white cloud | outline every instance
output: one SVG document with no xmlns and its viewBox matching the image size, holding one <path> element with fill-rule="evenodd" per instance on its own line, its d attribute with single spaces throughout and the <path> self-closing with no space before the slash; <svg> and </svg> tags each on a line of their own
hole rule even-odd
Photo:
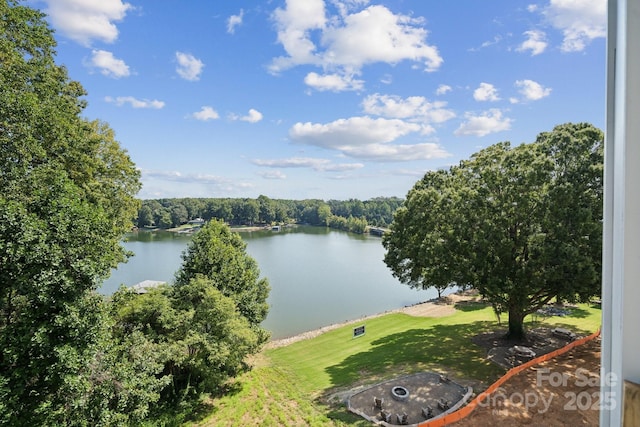
<svg viewBox="0 0 640 427">
<path fill-rule="evenodd" d="M 523 33 L 527 38 L 516 50 L 523 52 L 530 50 L 532 56 L 540 54 L 544 52 L 548 44 L 546 40 L 546 35 L 543 31 L 537 30 L 531 30 Z"/>
<path fill-rule="evenodd" d="M 345 16 L 351 11 L 365 6 L 370 3 L 370 0 L 330 0 L 333 5 L 339 10 L 340 16 Z"/>
<path fill-rule="evenodd" d="M 199 80 L 204 65 L 202 61 L 194 57 L 193 55 L 181 52 L 176 52 L 176 59 L 178 63 L 176 70 L 179 76 L 186 80 L 191 81 L 195 81 Z"/>
<path fill-rule="evenodd" d="M 487 48 L 491 46 L 496 45 L 502 41 L 503 37 L 500 35 L 496 35 L 492 40 L 488 40 L 483 42 L 479 47 L 473 47 L 468 49 L 469 51 L 474 52 L 478 52 L 483 49 Z"/>
<path fill-rule="evenodd" d="M 288 0 L 285 9 L 277 8 L 273 15 L 278 33 L 278 39 L 287 54 L 274 59 L 270 66 L 271 72 L 276 73 L 298 65 L 314 65 L 322 67 L 327 76 L 349 76 L 358 75 L 363 66 L 379 62 L 394 64 L 406 60 L 422 63 L 425 71 L 433 71 L 439 68 L 443 61 L 436 47 L 426 43 L 427 31 L 423 28 L 424 20 L 400 14 L 396 15 L 384 6 L 374 5 L 355 13 L 350 13 L 351 9 L 365 5 L 366 1 L 352 1 L 347 5 L 343 1 L 339 16 L 327 16 L 323 0 Z M 308 75 L 308 81 L 321 90 L 352 90 L 353 85 L 345 85 L 343 89 L 337 83 L 318 79 L 316 73 L 315 78 Z"/>
<path fill-rule="evenodd" d="M 448 85 L 444 84 L 440 84 L 436 90 L 436 95 L 443 95 L 451 91 L 452 91 L 452 87 Z"/>
<path fill-rule="evenodd" d="M 333 172 L 339 172 L 350 171 L 360 169 L 364 167 L 364 164 L 360 163 L 331 163 L 321 167 L 320 170 L 324 171 Z"/>
<path fill-rule="evenodd" d="M 248 115 L 243 117 L 239 120 L 246 121 L 251 123 L 255 123 L 261 121 L 263 117 L 262 113 L 254 109 L 250 109 Z"/>
<path fill-rule="evenodd" d="M 276 23 L 278 38 L 289 57 L 275 58 L 270 68 L 272 72 L 277 72 L 299 64 L 308 64 L 319 63 L 314 53 L 316 47 L 310 38 L 310 31 L 322 29 L 326 22 L 324 0 L 287 0 L 285 9 L 277 8 L 273 14 L 273 18 Z"/>
<path fill-rule="evenodd" d="M 230 35 L 235 33 L 235 28 L 240 25 L 242 24 L 243 20 L 244 13 L 243 9 L 241 9 L 239 14 L 230 16 L 227 21 L 227 31 Z"/>
<path fill-rule="evenodd" d="M 290 138 L 296 142 L 338 151 L 344 155 L 355 158 L 379 161 L 397 161 L 420 160 L 444 157 L 449 155 L 446 151 L 436 144 L 429 143 L 400 145 L 390 143 L 403 136 L 417 132 L 427 133 L 431 128 L 423 125 L 397 119 L 375 118 L 365 116 L 337 120 L 328 124 L 310 123 L 296 123 L 289 131 Z"/>
<path fill-rule="evenodd" d="M 319 171 L 326 171 L 331 172 L 356 170 L 365 166 L 361 163 L 334 163 L 327 159 L 304 157 L 291 157 L 293 158 L 273 159 L 255 159 L 251 161 L 256 165 L 264 167 L 277 168 L 310 168 Z"/>
<path fill-rule="evenodd" d="M 607 13 L 607 0 L 550 0 L 549 4 L 543 11 L 544 15 L 554 28 L 562 31 L 564 38 L 561 46 L 561 50 L 567 52 L 582 51 L 593 39 L 606 37 Z"/>
<path fill-rule="evenodd" d="M 247 115 L 239 117 L 234 115 L 230 116 L 232 120 L 238 120 L 245 121 L 251 123 L 256 123 L 262 120 L 264 118 L 263 117 L 262 113 L 257 110 L 253 109 L 250 109 Z"/>
<path fill-rule="evenodd" d="M 261 176 L 266 179 L 286 179 L 286 175 L 282 172 L 278 170 L 274 170 L 276 171 L 264 171 L 258 174 Z"/>
<path fill-rule="evenodd" d="M 422 177 L 425 175 L 426 171 L 422 169 L 417 170 L 407 169 L 397 169 L 390 172 L 394 175 L 398 175 L 409 176 Z"/>
<path fill-rule="evenodd" d="M 455 117 L 455 112 L 445 108 L 448 103 L 441 101 L 429 102 L 426 98 L 418 96 L 413 96 L 403 99 L 397 96 L 389 95 L 381 95 L 376 93 L 365 98 L 362 103 L 364 112 L 368 114 L 373 114 L 389 118 L 405 119 L 427 123 L 442 123 Z"/>
<path fill-rule="evenodd" d="M 433 71 L 439 68 L 443 61 L 438 52 L 437 48 L 426 43 L 427 31 L 418 25 L 423 24 L 423 20 L 403 15 L 395 15 L 385 7 L 380 5 L 374 5 L 358 13 L 346 16 L 342 26 L 335 26 L 327 28 L 323 34 L 323 41 L 328 47 L 324 59 L 327 64 L 336 64 L 349 69 L 358 69 L 366 64 L 378 62 L 395 63 L 408 59 L 418 62 L 422 62 L 426 71 Z"/>
<path fill-rule="evenodd" d="M 330 74 L 320 75 L 314 72 L 309 72 L 304 80 L 305 84 L 317 90 L 322 91 L 329 90 L 327 91 L 339 92 L 349 90 L 362 90 L 364 81 L 362 80 L 354 80 L 352 76 L 348 76 L 336 74 Z"/>
<path fill-rule="evenodd" d="M 294 158 L 276 159 L 255 159 L 251 162 L 259 166 L 267 167 L 282 168 L 315 168 L 319 165 L 322 165 L 330 162 L 329 160 L 325 159 L 302 157 L 292 157 Z"/>
<path fill-rule="evenodd" d="M 420 143 L 422 144 L 402 145 L 380 144 L 372 144 L 365 146 L 354 146 L 344 147 L 342 151 L 347 155 L 352 157 L 375 161 L 405 161 L 424 160 L 444 158 L 451 156 L 445 149 L 438 144 L 432 143 Z"/>
<path fill-rule="evenodd" d="M 536 82 L 531 80 L 526 79 L 524 80 L 519 80 L 515 82 L 515 86 L 519 88 L 519 92 L 523 95 L 524 99 L 532 101 L 539 100 L 550 95 L 552 89 L 543 87 L 542 85 Z"/>
<path fill-rule="evenodd" d="M 288 133 L 293 141 L 326 148 L 338 149 L 355 145 L 364 145 L 376 143 L 386 143 L 413 132 L 417 132 L 422 129 L 420 125 L 396 119 L 372 118 L 366 116 L 362 117 L 353 117 L 346 119 L 340 119 L 327 124 L 311 123 L 295 123 Z"/>
<path fill-rule="evenodd" d="M 192 116 L 193 117 L 198 120 L 202 121 L 206 121 L 215 120 L 219 118 L 219 115 L 216 110 L 209 106 L 203 106 L 200 111 L 193 113 Z"/>
<path fill-rule="evenodd" d="M 226 193 L 234 193 L 241 190 L 245 190 L 254 187 L 251 183 L 240 181 L 236 179 L 232 180 L 224 177 L 209 174 L 195 173 L 184 173 L 177 171 L 165 171 L 141 170 L 141 177 L 143 182 L 151 180 L 167 181 L 180 183 L 201 184 L 219 191 L 223 194 Z"/>
<path fill-rule="evenodd" d="M 105 97 L 105 102 L 112 103 L 118 106 L 122 106 L 128 104 L 132 107 L 138 109 L 138 108 L 151 109 L 162 109 L 166 104 L 162 101 L 156 100 L 140 99 L 130 96 L 118 97 L 114 98 L 109 96 Z"/>
<path fill-rule="evenodd" d="M 496 101 L 500 100 L 498 95 L 498 91 L 493 85 L 488 83 L 482 82 L 478 88 L 474 90 L 473 96 L 476 101 Z"/>
<path fill-rule="evenodd" d="M 461 124 L 454 134 L 458 136 L 465 135 L 474 135 L 480 137 L 485 136 L 489 134 L 507 130 L 511 128 L 512 119 L 503 117 L 501 111 L 497 109 L 491 109 L 479 115 L 474 115 L 470 113 L 465 114 L 466 121 Z"/>
<path fill-rule="evenodd" d="M 126 77 L 130 75 L 130 71 L 129 68 L 123 60 L 115 58 L 112 52 L 101 50 L 93 50 L 89 65 L 100 69 L 101 74 L 109 77 L 116 78 Z"/>
<path fill-rule="evenodd" d="M 53 26 L 69 38 L 85 46 L 90 46 L 94 39 L 109 43 L 114 42 L 118 36 L 118 30 L 114 22 L 121 21 L 132 6 L 128 3 L 124 3 L 120 0 L 43 0 L 49 5 L 45 11 L 50 17 Z"/>
</svg>

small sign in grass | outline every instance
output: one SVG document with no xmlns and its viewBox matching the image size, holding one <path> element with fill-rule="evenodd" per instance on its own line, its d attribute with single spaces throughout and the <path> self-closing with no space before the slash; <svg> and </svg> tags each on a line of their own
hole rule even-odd
<svg viewBox="0 0 640 427">
<path fill-rule="evenodd" d="M 356 338 L 361 336 L 365 334 L 365 325 L 363 325 L 353 328 L 353 338 Z"/>
</svg>

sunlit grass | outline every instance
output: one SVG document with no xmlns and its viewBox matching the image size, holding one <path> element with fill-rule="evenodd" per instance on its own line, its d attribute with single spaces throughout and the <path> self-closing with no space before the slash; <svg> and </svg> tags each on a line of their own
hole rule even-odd
<svg viewBox="0 0 640 427">
<path fill-rule="evenodd" d="M 215 426 L 238 425 L 370 425 L 363 420 L 348 413 L 344 407 L 330 407 L 325 404 L 327 395 L 360 384 L 377 382 L 390 377 L 427 370 L 445 372 L 454 378 L 477 381 L 488 385 L 504 373 L 503 369 L 485 360 L 485 351 L 471 342 L 472 337 L 482 332 L 506 328 L 506 315 L 500 327 L 491 308 L 476 304 L 461 307 L 454 315 L 438 318 L 414 317 L 399 313 L 390 314 L 345 326 L 308 340 L 300 341 L 285 347 L 264 351 L 259 357 L 255 369 L 238 379 L 234 390 L 227 396 L 214 400 L 214 411 L 198 425 Z M 551 326 L 569 327 L 583 334 L 594 332 L 600 327 L 600 308 L 581 303 L 568 316 L 531 319 L 527 318 L 526 327 Z M 353 326 L 366 325 L 366 335 L 353 339 Z"/>
<path fill-rule="evenodd" d="M 276 366 L 262 366 L 254 369 L 242 377 L 236 388 L 223 398 L 214 400 L 214 409 L 204 424 L 208 426 L 245 425 L 276 426 L 301 425 L 326 425 L 332 423 L 326 414 L 326 408 L 318 405 L 298 388 L 296 382 L 292 382 L 290 374 L 284 372 Z"/>
</svg>

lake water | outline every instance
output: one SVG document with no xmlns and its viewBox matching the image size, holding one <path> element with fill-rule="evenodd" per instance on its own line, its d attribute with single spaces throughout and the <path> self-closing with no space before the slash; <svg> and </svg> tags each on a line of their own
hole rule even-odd
<svg viewBox="0 0 640 427">
<path fill-rule="evenodd" d="M 263 326 L 272 332 L 272 338 L 277 339 L 293 335 L 320 327 L 402 307 L 437 297 L 436 290 L 413 290 L 393 277 L 383 261 L 385 251 L 379 237 L 353 234 L 319 227 L 300 227 L 284 228 L 278 232 L 269 231 L 245 232 L 240 233 L 247 246 L 247 253 L 257 261 L 262 275 L 268 278 L 271 288 L 269 299 L 270 312 Z M 156 232 L 138 232 L 130 235 L 124 247 L 136 254 L 126 264 L 122 264 L 102 286 L 101 292 L 109 294 L 115 291 L 120 284 L 131 285 L 147 279 L 172 282 L 175 272 L 181 264 L 181 254 L 191 239 L 188 235 L 160 231 Z"/>
</svg>

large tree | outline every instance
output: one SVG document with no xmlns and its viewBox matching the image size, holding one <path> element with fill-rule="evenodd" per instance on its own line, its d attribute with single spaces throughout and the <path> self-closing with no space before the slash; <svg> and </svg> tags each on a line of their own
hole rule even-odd
<svg viewBox="0 0 640 427">
<path fill-rule="evenodd" d="M 509 337 L 520 338 L 524 335 L 524 318 L 552 300 L 582 301 L 600 293 L 600 266 L 601 248 L 603 133 L 589 124 L 566 124 L 558 126 L 551 132 L 540 134 L 534 143 L 513 147 L 508 143 L 501 143 L 488 147 L 447 171 L 428 172 L 408 194 L 406 202 L 396 213 L 391 228 L 392 232 L 385 235 L 383 242 L 387 250 L 385 261 L 396 277 L 413 287 L 427 288 L 453 285 L 472 286 L 488 299 L 497 311 L 509 313 Z"/>
<path fill-rule="evenodd" d="M 126 258 L 120 243 L 121 236 L 130 226 L 138 207 L 135 195 L 139 189 L 139 173 L 106 124 L 87 120 L 81 115 L 85 106 L 84 91 L 80 84 L 69 79 L 65 68 L 55 63 L 55 42 L 51 31 L 41 13 L 11 0 L 0 0 L 0 189 L 0 365 L 0 422 L 15 425 L 79 424 L 78 413 L 87 408 L 85 397 L 91 393 L 91 364 L 95 359 L 104 332 L 101 299 L 94 291 L 114 266 Z"/>
<path fill-rule="evenodd" d="M 209 284 L 234 302 L 239 312 L 248 322 L 251 327 L 260 337 L 259 342 L 265 342 L 270 334 L 259 325 L 266 317 L 268 310 L 267 298 L 269 291 L 269 285 L 266 278 L 260 278 L 260 272 L 255 260 L 246 253 L 246 244 L 238 234 L 233 232 L 226 224 L 218 220 L 211 220 L 196 234 L 183 254 L 183 262 L 176 275 L 175 287 L 179 288 L 190 284 L 192 280 L 202 277 L 207 279 Z"/>
<path fill-rule="evenodd" d="M 233 299 L 225 296 L 206 278 L 201 275 L 180 286 L 162 286 L 139 296 L 127 287 L 115 293 L 110 307 L 114 321 L 114 341 L 118 343 L 131 344 L 132 348 L 120 346 L 125 357 L 130 358 L 136 355 L 132 350 L 142 345 L 145 349 L 148 366 L 162 366 L 153 376 L 138 376 L 149 381 L 157 378 L 164 386 L 161 392 L 163 404 L 197 402 L 202 393 L 218 393 L 226 381 L 246 369 L 245 357 L 260 350 L 262 336 L 239 311 Z M 139 339 L 135 347 L 133 337 Z"/>
</svg>

